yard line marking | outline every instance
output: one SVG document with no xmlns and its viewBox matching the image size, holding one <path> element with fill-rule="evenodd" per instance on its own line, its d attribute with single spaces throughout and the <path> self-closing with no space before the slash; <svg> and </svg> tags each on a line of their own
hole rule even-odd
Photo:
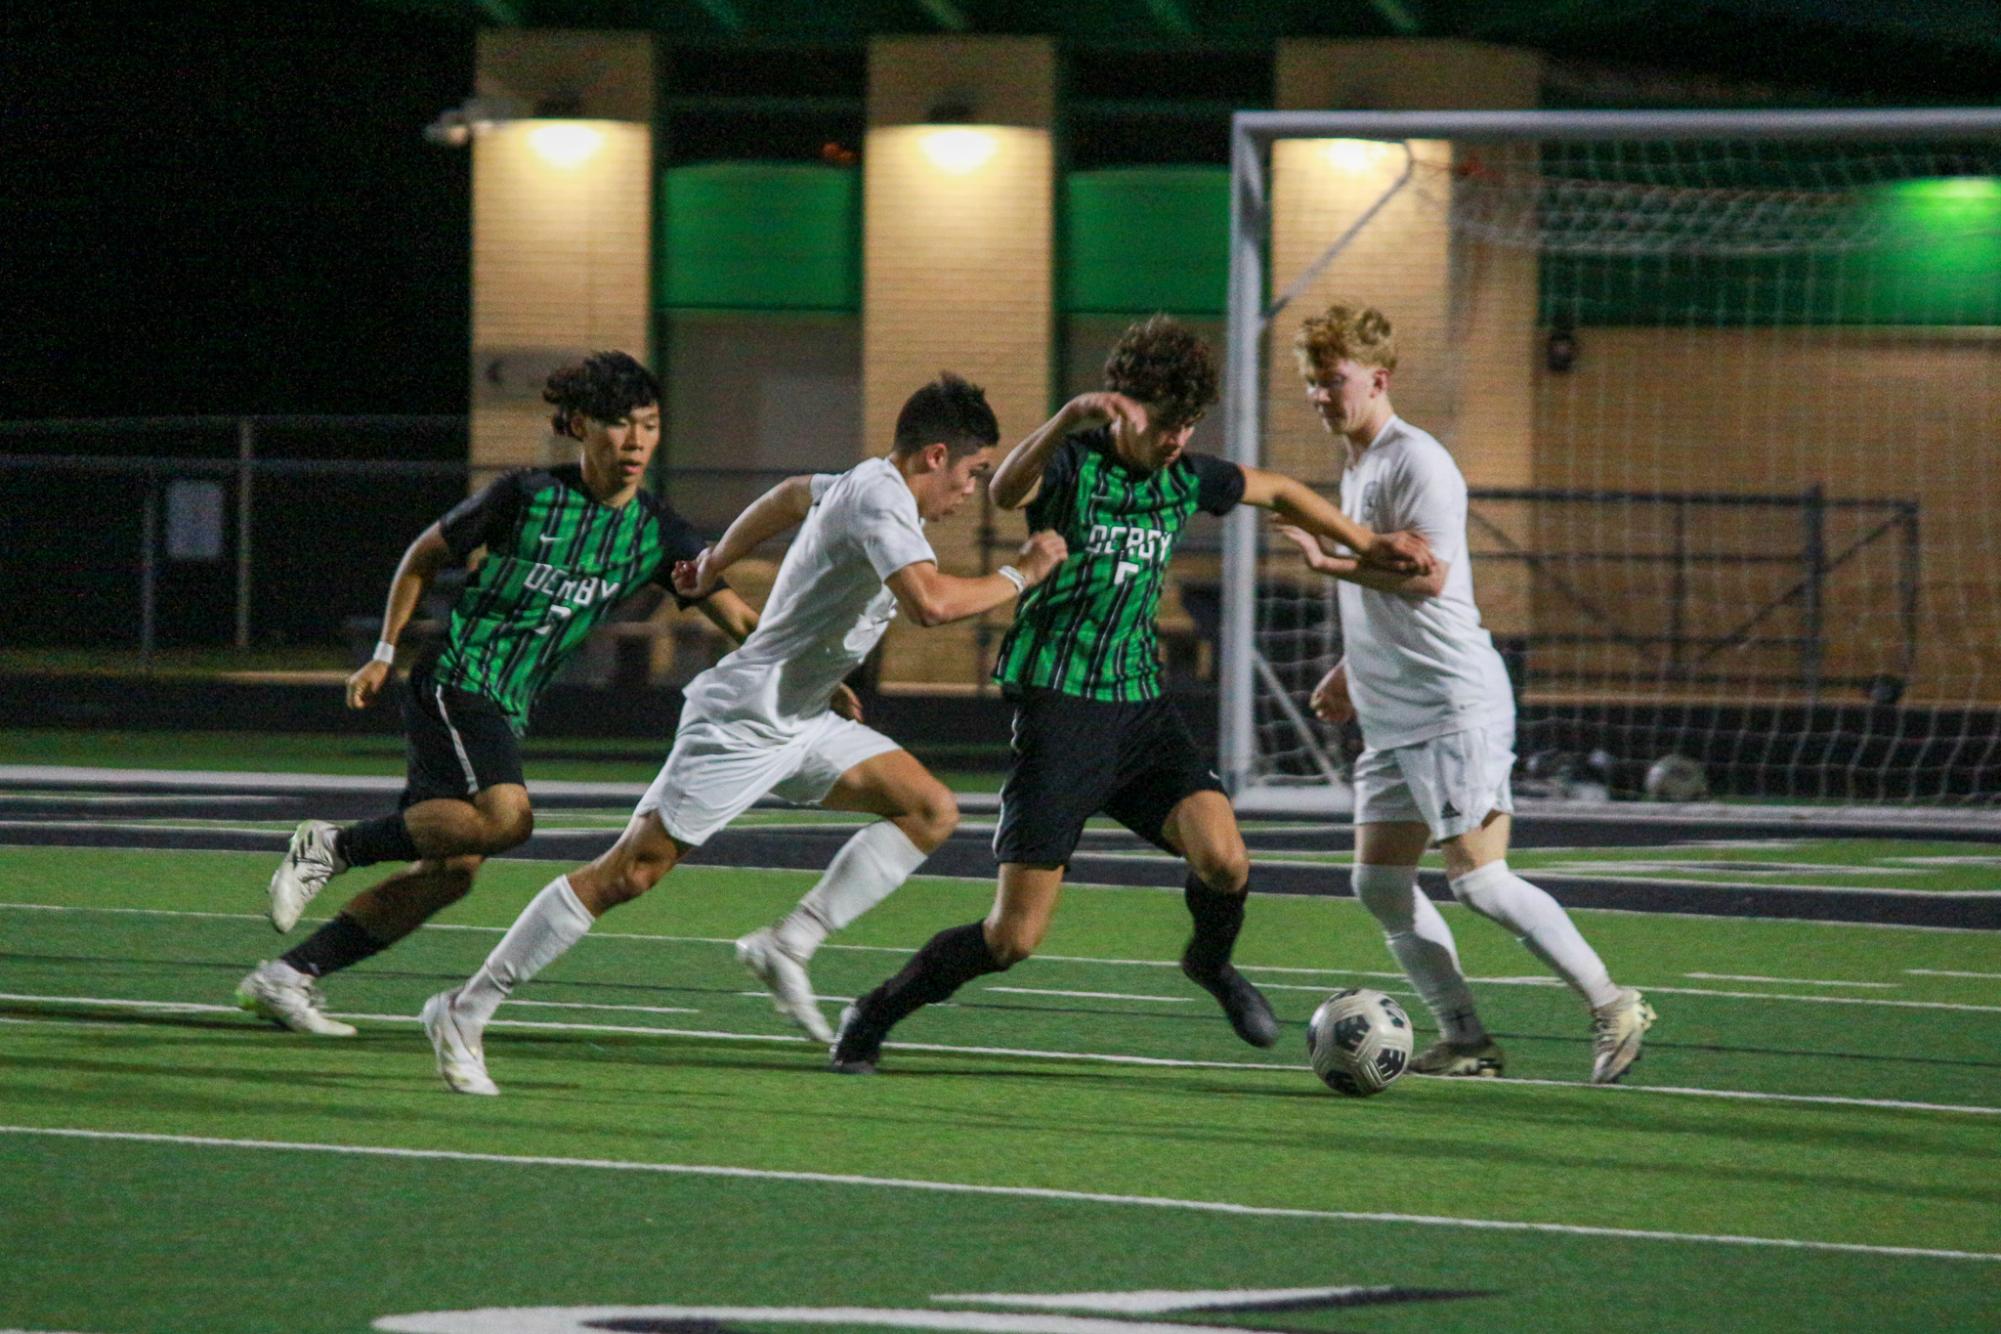
<svg viewBox="0 0 2001 1334">
<path fill-rule="evenodd" d="M 757 1180 L 1119 1205 L 1242 1216 L 1379 1223 L 1584 1236 L 1982 1262 L 2001 1262 L 2001 1253 L 1778 1237 L 1694 1233 L 1522 1220 L 1275 1206 L 1027 1186 L 1011 1186 L 846 1174 L 555 1156 L 252 1139 L 0 1124 L 0 1134 L 261 1151 L 320 1153 L 397 1159 L 552 1167 L 745 1180 Z"/>
<path fill-rule="evenodd" d="M 1528 1086 L 1610 1090 L 1618 1094 L 1653 1094 L 1956 1114 L 2001 1116 L 2001 1106 L 1926 1103 L 1905 1100 L 1649 1085 L 1595 1085 L 1585 1081 L 1511 1079 L 1450 1079 L 1452 1086 L 1497 1088 Z M 1232 1061 L 1157 1057 L 1133 1054 L 1086 1052 L 920 1042 L 892 1041 L 884 1046 L 897 1051 L 1110 1064 L 1155 1068 L 1236 1070 L 1305 1073 L 1309 1066 L 1278 1061 Z M 799 1043 L 814 1041 L 799 1033 L 778 1034 L 557 1021 L 494 1019 L 490 1029 L 608 1034 L 718 1041 Z M 218 1004 L 0 993 L 0 1001 L 88 1005 L 171 1013 L 243 1014 L 238 1007 Z M 421 1022 L 415 1015 L 329 1010 L 336 1017 L 375 1023 L 409 1025 Z"/>
<path fill-rule="evenodd" d="M 702 1012 L 696 1008 L 672 1006 L 658 1006 L 623 1003 L 616 1004 L 608 1003 L 567 1002 L 510 998 L 508 1003 L 515 1005 L 562 1009 L 607 1010 L 626 1012 L 667 1014 L 696 1014 Z"/>
<path fill-rule="evenodd" d="M 1914 975 L 2001 980 L 2001 973 L 1939 969 L 1909 968 L 1902 971 Z"/>
<path fill-rule="evenodd" d="M 2001 1013 L 2001 1006 L 1865 997 L 1839 997 L 1740 992 L 1642 983 L 1638 989 L 1662 993 L 1767 1001 L 1858 1005 L 1982 1013 Z M 266 914 L 0 902 L 0 910 L 105 913 L 266 921 Z M 1404 974 L 1392 971 L 1268 965 L 1238 965 L 1243 974 L 1261 976 L 1268 974 L 1337 978 L 1371 978 L 1404 981 Z M 734 938 L 609 931 L 592 931 L 591 940 L 622 940 L 688 944 L 734 945 Z M 1037 954 L 1041 961 L 1092 965 L 1179 969 L 1176 961 Z M 1544 977 L 1469 977 L 1474 984 L 1546 987 L 1559 985 L 1556 979 Z M 821 949 L 908 955 L 914 951 L 907 946 L 872 946 L 828 942 Z M 436 922 L 425 924 L 425 930 L 502 934 L 508 928 Z M 1318 990 L 1322 988 L 1262 983 L 1271 990 Z"/>
<path fill-rule="evenodd" d="M 986 986 L 981 991 L 986 992 L 1061 997 L 1067 998 L 1148 1001 L 1168 1003 L 1189 1003 L 1192 998 L 1183 996 L 1166 996 L 1074 990 L 1067 990 L 1002 986 Z"/>
<path fill-rule="evenodd" d="M 1686 972 L 1681 975 L 1686 978 L 1701 980 L 1750 982 L 1861 988 L 1894 989 L 1901 985 L 1896 983 L 1864 981 L 1793 978 L 1756 975 L 1735 975 L 1704 972 Z"/>
</svg>

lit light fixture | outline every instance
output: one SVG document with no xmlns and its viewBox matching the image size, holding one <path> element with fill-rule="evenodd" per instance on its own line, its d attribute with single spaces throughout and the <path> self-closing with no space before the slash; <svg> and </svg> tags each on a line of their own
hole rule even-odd
<svg viewBox="0 0 2001 1334">
<path fill-rule="evenodd" d="M 1336 169 L 1357 174 L 1368 171 L 1382 159 L 1388 145 L 1380 141 L 1352 139 L 1335 139 L 1326 142 L 1325 151 L 1328 162 Z"/>
<path fill-rule="evenodd" d="M 532 149 L 548 164 L 562 170 L 576 169 L 595 155 L 603 145 L 605 136 L 602 131 L 588 124 L 571 121 L 552 121 L 538 126 L 530 133 L 529 142 Z"/>
<path fill-rule="evenodd" d="M 961 126 L 929 130 L 922 139 L 921 146 L 927 158 L 939 169 L 952 175 L 967 175 L 986 165 L 998 150 L 998 139 L 992 132 L 983 129 Z"/>
</svg>

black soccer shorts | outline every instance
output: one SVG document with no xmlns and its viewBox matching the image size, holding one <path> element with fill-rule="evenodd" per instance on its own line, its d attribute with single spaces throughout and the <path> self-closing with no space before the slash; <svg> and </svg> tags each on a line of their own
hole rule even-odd
<svg viewBox="0 0 2001 1334">
<path fill-rule="evenodd" d="M 1223 790 L 1219 777 L 1199 751 L 1184 721 L 1164 697 L 1132 704 L 1100 701 L 1029 687 L 1017 694 L 1012 745 L 1014 759 L 1003 790 L 993 850 L 998 861 L 1036 866 L 1067 866 L 1088 819 L 1101 811 L 1162 850 L 1173 851 L 1164 838 L 1164 823 L 1179 801 L 1196 792 Z"/>
<path fill-rule="evenodd" d="M 407 756 L 407 779 L 398 807 L 405 808 L 422 801 L 446 797 L 471 802 L 479 791 L 500 784 L 525 784 L 518 742 L 500 706 L 480 696 L 437 683 L 426 668 L 413 671 L 403 703 Z"/>
</svg>

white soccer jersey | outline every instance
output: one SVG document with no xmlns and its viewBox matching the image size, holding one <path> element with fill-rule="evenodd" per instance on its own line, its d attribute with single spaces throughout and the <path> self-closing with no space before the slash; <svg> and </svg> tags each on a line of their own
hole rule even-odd
<svg viewBox="0 0 2001 1334">
<path fill-rule="evenodd" d="M 1441 595 L 1419 599 L 1372 590 L 1344 580 L 1338 587 L 1350 692 L 1367 746 L 1379 750 L 1409 745 L 1451 733 L 1514 721 L 1514 706 L 1506 670 L 1475 605 L 1466 539 L 1467 487 L 1448 451 L 1431 435 L 1393 416 L 1341 481 L 1342 512 L 1379 532 L 1413 530 L 1425 537 L 1448 571 Z"/>
<path fill-rule="evenodd" d="M 900 568 L 935 559 L 909 486 L 889 458 L 875 458 L 842 473 L 817 475 L 811 480 L 814 504 L 784 559 L 756 630 L 740 647 L 687 685 L 685 713 L 691 719 L 749 724 L 779 736 L 795 733 L 826 712 L 832 692 L 878 643 L 897 613 L 896 597 L 884 582 Z"/>
</svg>

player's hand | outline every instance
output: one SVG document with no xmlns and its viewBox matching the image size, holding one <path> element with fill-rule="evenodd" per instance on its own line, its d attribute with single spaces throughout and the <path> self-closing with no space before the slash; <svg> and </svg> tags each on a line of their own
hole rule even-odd
<svg viewBox="0 0 2001 1334">
<path fill-rule="evenodd" d="M 1032 534 L 1019 550 L 1013 563 L 1032 587 L 1041 583 L 1067 558 L 1069 551 L 1065 539 L 1055 530 L 1043 530 Z"/>
<path fill-rule="evenodd" d="M 713 592 L 722 572 L 713 562 L 713 547 L 705 547 L 694 560 L 676 562 L 672 571 L 672 578 L 676 593 L 687 600 L 700 600 Z"/>
<path fill-rule="evenodd" d="M 830 708 L 838 717 L 858 723 L 863 721 L 863 710 L 858 695 L 845 683 L 840 683 L 835 688 L 830 699 Z"/>
<path fill-rule="evenodd" d="M 1145 433 L 1149 419 L 1145 406 L 1127 395 L 1106 391 L 1082 394 L 1072 399 L 1064 409 L 1074 430 L 1088 430 L 1117 423 L 1125 433 L 1135 435 Z"/>
<path fill-rule="evenodd" d="M 1366 551 L 1362 553 L 1363 563 L 1401 573 L 1427 575 L 1436 569 L 1436 561 L 1428 542 L 1419 534 L 1410 530 L 1376 535 Z"/>
<path fill-rule="evenodd" d="M 369 707 L 376 699 L 390 674 L 391 664 L 373 659 L 352 674 L 346 681 L 346 704 L 350 709 L 359 710 Z"/>
<path fill-rule="evenodd" d="M 1345 663 L 1340 663 L 1328 672 L 1316 686 L 1310 699 L 1310 706 L 1314 714 L 1325 722 L 1336 724 L 1348 722 L 1356 716 L 1349 691 Z"/>
<path fill-rule="evenodd" d="M 1328 555 L 1317 537 L 1294 525 L 1283 522 L 1275 522 L 1273 528 L 1278 535 L 1297 546 L 1304 556 L 1308 567 L 1318 572 L 1328 574 L 1337 574 L 1352 566 L 1353 562 Z"/>
</svg>

